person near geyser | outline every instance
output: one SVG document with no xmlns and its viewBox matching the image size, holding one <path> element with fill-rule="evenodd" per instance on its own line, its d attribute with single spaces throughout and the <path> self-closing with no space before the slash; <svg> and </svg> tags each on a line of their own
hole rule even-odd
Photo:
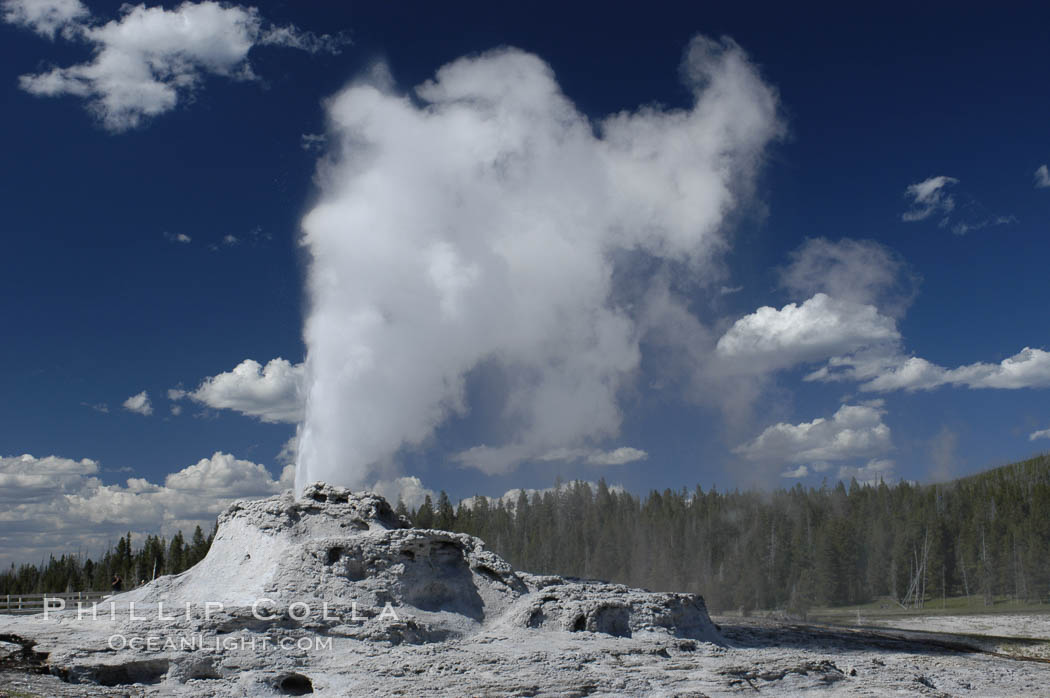
<svg viewBox="0 0 1050 698">
<path fill-rule="evenodd" d="M 115 593 L 119 593 L 122 589 L 123 582 L 121 577 L 118 575 L 114 575 L 111 585 L 112 591 Z"/>
</svg>

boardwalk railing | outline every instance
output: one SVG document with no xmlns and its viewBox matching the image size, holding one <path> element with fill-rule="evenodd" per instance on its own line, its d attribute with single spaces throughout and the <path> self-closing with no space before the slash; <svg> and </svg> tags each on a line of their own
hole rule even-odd
<svg viewBox="0 0 1050 698">
<path fill-rule="evenodd" d="M 91 591 L 75 592 L 36 594 L 0 595 L 0 614 L 24 614 L 41 613 L 44 609 L 44 598 L 48 599 L 48 605 L 50 609 L 57 610 L 61 604 L 57 599 L 64 599 L 66 609 L 76 609 L 78 601 L 86 606 L 100 601 L 111 594 L 107 592 Z"/>
</svg>

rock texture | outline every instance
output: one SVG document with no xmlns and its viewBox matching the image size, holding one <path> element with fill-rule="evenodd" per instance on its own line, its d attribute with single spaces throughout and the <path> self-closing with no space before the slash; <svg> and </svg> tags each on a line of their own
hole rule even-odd
<svg viewBox="0 0 1050 698">
<path fill-rule="evenodd" d="M 367 656 L 402 646 L 421 657 L 522 634 L 531 640 L 562 635 L 634 639 L 639 647 L 663 649 L 681 641 L 719 644 L 723 641 L 698 595 L 647 592 L 617 585 L 519 573 L 475 537 L 443 531 L 414 529 L 379 496 L 316 483 L 296 499 L 289 493 L 261 500 L 236 503 L 220 516 L 218 531 L 206 559 L 181 575 L 163 577 L 138 589 L 112 597 L 95 609 L 68 609 L 26 619 L 0 619 L 0 631 L 28 644 L 44 669 L 65 680 L 111 686 L 139 684 L 169 693 L 200 694 L 204 682 L 210 695 L 297 694 L 335 686 Z M 457 671 L 470 671 L 470 659 L 460 659 Z"/>
</svg>

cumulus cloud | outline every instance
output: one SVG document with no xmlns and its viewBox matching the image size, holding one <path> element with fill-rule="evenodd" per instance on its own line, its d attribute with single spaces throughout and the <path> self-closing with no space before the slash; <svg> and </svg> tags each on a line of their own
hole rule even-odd
<svg viewBox="0 0 1050 698">
<path fill-rule="evenodd" d="M 898 340 L 900 336 L 893 319 L 883 315 L 873 306 L 830 297 L 822 292 L 799 305 L 790 303 L 781 309 L 765 306 L 737 320 L 718 341 L 716 348 L 718 355 L 737 371 L 763 373 L 854 351 L 872 344 Z"/>
<path fill-rule="evenodd" d="M 860 385 L 861 390 L 883 392 L 897 390 L 915 391 L 932 389 L 944 385 L 962 386 L 972 388 L 1016 389 L 1050 387 L 1050 352 L 1026 347 L 1022 351 L 995 364 L 980 362 L 949 369 L 939 366 L 919 357 L 910 357 L 882 369 L 879 375 Z"/>
<path fill-rule="evenodd" d="M 838 473 L 838 479 L 843 480 L 854 478 L 862 485 L 876 485 L 880 482 L 887 482 L 895 479 L 894 468 L 894 461 L 887 459 L 873 459 L 862 466 L 840 466 Z"/>
<path fill-rule="evenodd" d="M 104 23 L 91 17 L 86 8 L 75 0 L 3 0 L 4 20 L 52 38 L 59 29 L 63 37 L 89 45 L 94 57 L 91 61 L 24 75 L 18 80 L 22 89 L 37 96 L 71 95 L 87 100 L 87 108 L 109 131 L 120 132 L 140 126 L 146 120 L 171 110 L 200 87 L 208 75 L 237 80 L 256 79 L 247 55 L 257 45 L 276 45 L 314 52 L 337 52 L 345 41 L 342 37 L 318 36 L 292 26 L 276 27 L 262 20 L 256 9 L 216 2 L 184 2 L 173 9 L 123 4 L 120 17 Z"/>
<path fill-rule="evenodd" d="M 513 444 L 494 448 L 486 445 L 477 445 L 453 455 L 453 461 L 457 462 L 461 467 L 472 468 L 489 475 L 499 475 L 508 473 L 517 467 L 521 462 L 534 458 L 538 459 L 541 454 L 533 453 L 534 450 L 519 444 Z"/>
<path fill-rule="evenodd" d="M 714 369 L 734 376 L 761 375 L 802 364 L 828 360 L 832 364 L 842 360 L 860 361 L 862 357 L 899 356 L 901 338 L 897 325 L 915 296 L 919 280 L 899 255 L 876 242 L 846 238 L 836 241 L 817 238 L 807 240 L 790 254 L 789 263 L 779 271 L 780 285 L 793 296 L 805 300 L 777 308 L 765 306 L 737 320 L 716 342 Z M 810 375 L 809 380 L 845 378 L 825 366 Z"/>
<path fill-rule="evenodd" d="M 1034 175 L 1036 188 L 1046 188 L 1050 187 L 1050 170 L 1046 164 L 1042 164 L 1035 172 Z"/>
<path fill-rule="evenodd" d="M 911 199 L 911 209 L 902 214 L 902 220 L 909 222 L 924 220 L 936 213 L 948 214 L 956 207 L 953 197 L 946 192 L 947 187 L 956 184 L 959 180 L 946 176 L 936 176 L 908 186 L 905 192 L 905 196 Z"/>
<path fill-rule="evenodd" d="M 906 353 L 894 318 L 902 317 L 914 296 L 919 279 L 895 253 L 871 241 L 810 239 L 791 254 L 791 263 L 780 272 L 780 284 L 794 296 L 817 293 L 801 304 L 792 303 L 780 309 L 764 307 L 738 320 L 718 341 L 716 354 L 724 361 L 722 368 L 738 375 L 747 371 L 760 373 L 825 359 L 827 363 L 808 374 L 804 380 L 825 382 L 846 381 L 859 383 L 862 391 L 876 392 L 928 390 L 945 385 L 974 388 L 1020 389 L 1050 386 L 1050 354 L 1043 350 L 1029 347 L 997 364 L 979 362 L 951 369 Z"/>
<path fill-rule="evenodd" d="M 270 361 L 264 366 L 252 359 L 245 359 L 232 370 L 205 379 L 195 391 L 186 391 L 178 388 L 167 391 L 169 399 L 176 401 L 187 397 L 203 405 L 216 409 L 229 409 L 271 423 L 299 423 L 303 411 L 302 394 L 303 364 L 292 364 L 281 357 Z"/>
<path fill-rule="evenodd" d="M 126 399 L 123 403 L 124 409 L 145 416 L 151 415 L 153 411 L 152 405 L 147 391 L 145 390 Z"/>
<path fill-rule="evenodd" d="M 537 460 L 546 461 L 582 462 L 592 465 L 621 465 L 647 459 L 649 454 L 643 450 L 631 447 L 620 447 L 615 449 L 606 451 L 598 449 L 574 448 L 576 449 L 564 448 L 556 449 L 540 456 Z"/>
<path fill-rule="evenodd" d="M 820 418 L 799 424 L 778 423 L 767 428 L 755 439 L 734 449 L 734 452 L 754 462 L 781 462 L 794 463 L 843 461 L 882 455 L 892 448 L 890 429 L 882 420 L 884 409 L 865 405 L 842 405 L 830 419 Z"/>
<path fill-rule="evenodd" d="M 166 232 L 164 234 L 165 239 L 171 242 L 186 244 L 190 243 L 193 239 L 191 237 L 183 233 L 173 234 Z"/>
<path fill-rule="evenodd" d="M 482 500 L 491 507 L 501 504 L 507 508 L 514 509 L 522 494 L 531 502 L 534 496 L 542 497 L 549 493 L 564 493 L 580 485 L 585 485 L 593 492 L 597 491 L 598 483 L 581 480 L 574 480 L 565 482 L 555 487 L 539 489 L 527 488 L 516 488 L 508 490 L 502 495 L 497 497 L 478 495 L 461 500 L 460 505 L 472 510 Z M 622 493 L 626 490 L 621 484 L 607 485 L 608 490 L 613 493 Z"/>
<path fill-rule="evenodd" d="M 631 447 L 620 447 L 609 451 L 592 451 L 586 455 L 585 460 L 588 464 L 599 465 L 622 465 L 647 459 L 649 454 L 643 450 Z"/>
<path fill-rule="evenodd" d="M 43 36 L 53 40 L 58 31 L 62 30 L 71 35 L 70 30 L 88 18 L 90 14 L 86 7 L 77 0 L 3 0 L 0 7 L 5 22 L 30 29 Z"/>
<path fill-rule="evenodd" d="M 297 459 L 298 437 L 292 435 L 282 446 L 276 457 L 277 462 L 283 465 L 294 465 Z"/>
<path fill-rule="evenodd" d="M 202 459 L 195 464 L 167 476 L 164 487 L 172 490 L 204 496 L 222 498 L 266 496 L 279 491 L 278 484 L 291 485 L 287 482 L 275 484 L 267 469 L 262 465 L 238 459 L 231 455 L 217 452 L 210 458 Z"/>
<path fill-rule="evenodd" d="M 0 458 L 0 500 L 3 504 L 2 510 L 17 506 L 20 502 L 36 503 L 77 491 L 84 477 L 94 475 L 99 472 L 98 462 L 89 459 L 73 460 L 55 457 L 37 458 L 26 454 L 21 456 Z"/>
<path fill-rule="evenodd" d="M 1050 439 L 1050 428 L 1045 429 L 1032 432 L 1029 436 L 1029 441 L 1034 441 L 1040 439 Z"/>
<path fill-rule="evenodd" d="M 882 313 L 898 318 L 903 315 L 915 297 L 920 279 L 908 266 L 900 255 L 875 241 L 844 238 L 835 242 L 823 238 L 810 238 L 790 254 L 790 263 L 780 271 L 780 284 L 798 301 L 822 292 L 833 298 L 858 304 L 875 306 Z"/>
<path fill-rule="evenodd" d="M 806 477 L 810 471 L 806 465 L 800 465 L 796 468 L 786 470 L 781 473 L 781 477 L 794 479 Z"/>
<path fill-rule="evenodd" d="M 459 455 L 484 472 L 501 472 L 560 448 L 582 448 L 616 436 L 621 422 L 618 395 L 640 365 L 643 323 L 632 310 L 653 285 L 641 272 L 632 292 L 612 283 L 640 257 L 652 268 L 674 264 L 679 277 L 699 284 L 726 243 L 724 217 L 746 201 L 767 144 L 781 133 L 776 97 L 734 41 L 696 38 L 687 49 L 681 72 L 694 97 L 691 108 L 670 110 L 649 106 L 590 122 L 561 91 L 549 66 L 536 56 L 509 48 L 455 61 L 406 96 L 397 93 L 386 71 L 376 71 L 328 101 L 329 153 L 319 167 L 320 200 L 304 219 L 302 241 L 311 256 L 309 279 L 310 309 L 306 325 L 306 416 L 299 443 L 298 486 L 317 478 L 357 487 L 393 467 L 399 448 L 423 443 L 448 417 L 467 413 L 465 385 L 471 380 L 492 381 L 503 396 L 499 434 Z"/>
<path fill-rule="evenodd" d="M 162 486 L 140 478 L 129 478 L 124 485 L 106 485 L 98 478 L 99 464 L 90 459 L 74 460 L 54 456 L 39 458 L 28 455 L 0 458 L 0 563 L 35 561 L 50 553 L 65 553 L 79 549 L 95 555 L 129 530 L 141 540 L 147 534 L 173 535 L 178 529 L 189 535 L 198 524 L 206 530 L 211 527 L 216 516 L 235 499 L 271 495 L 292 487 L 295 469 L 287 466 L 279 480 L 274 480 L 263 466 L 217 451 L 213 456 L 168 476 Z"/>
</svg>

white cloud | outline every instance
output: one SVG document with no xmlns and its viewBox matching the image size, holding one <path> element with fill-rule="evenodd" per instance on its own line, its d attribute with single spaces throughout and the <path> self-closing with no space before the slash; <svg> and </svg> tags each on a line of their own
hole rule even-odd
<svg viewBox="0 0 1050 698">
<path fill-rule="evenodd" d="M 916 221 L 923 220 L 936 213 L 949 213 L 954 209 L 955 203 L 953 197 L 945 192 L 947 187 L 957 183 L 957 179 L 946 176 L 935 176 L 907 187 L 905 195 L 912 200 L 912 208 L 901 215 L 903 221 Z"/>
<path fill-rule="evenodd" d="M 593 465 L 621 465 L 647 459 L 649 454 L 643 450 L 631 447 L 619 447 L 613 450 L 605 451 L 597 449 L 574 448 L 576 449 L 562 448 L 556 449 L 540 455 L 537 459 L 543 461 L 582 462 Z"/>
<path fill-rule="evenodd" d="M 532 498 L 536 495 L 543 496 L 549 493 L 564 493 L 579 485 L 587 485 L 593 494 L 598 488 L 598 483 L 581 480 L 572 480 L 574 481 L 563 482 L 557 487 L 538 489 L 527 488 L 529 489 L 516 488 L 506 491 L 502 496 L 494 497 L 478 495 L 461 500 L 460 505 L 472 510 L 478 503 L 478 499 L 483 499 L 490 506 L 495 506 L 501 503 L 506 507 L 513 510 L 522 494 L 531 502 Z M 608 490 L 612 493 L 622 493 L 626 490 L 622 485 L 607 485 Z"/>
<path fill-rule="evenodd" d="M 282 446 L 276 457 L 277 462 L 284 465 L 294 465 L 297 459 L 298 439 L 297 434 L 289 438 Z"/>
<path fill-rule="evenodd" d="M 167 476 L 164 486 L 169 489 L 206 496 L 222 498 L 264 496 L 272 494 L 276 491 L 273 480 L 264 466 L 244 460 L 240 460 L 229 454 L 217 452 L 210 458 L 202 459 L 197 463 L 177 472 Z"/>
<path fill-rule="evenodd" d="M 995 226 L 1016 223 L 1018 219 L 1012 215 L 1007 216 L 998 216 L 970 222 L 957 222 L 951 228 L 953 233 L 960 236 L 978 230 L 991 226 Z"/>
<path fill-rule="evenodd" d="M 147 392 L 145 390 L 126 399 L 123 403 L 124 409 L 145 416 L 151 415 L 153 411 L 152 406 Z"/>
<path fill-rule="evenodd" d="M 620 447 L 609 451 L 599 451 L 593 452 L 587 455 L 586 460 L 587 464 L 600 465 L 622 465 L 642 460 L 648 459 L 648 453 L 643 450 L 631 447 Z"/>
<path fill-rule="evenodd" d="M 281 357 L 268 362 L 264 367 L 252 359 L 245 359 L 231 371 L 206 378 L 196 390 L 169 389 L 168 396 L 170 400 L 179 400 L 187 397 L 214 409 L 228 409 L 272 423 L 298 423 L 301 419 L 303 410 L 302 397 L 303 364 L 292 364 Z"/>
<path fill-rule="evenodd" d="M 717 342 L 716 353 L 737 372 L 762 373 L 855 351 L 869 345 L 899 340 L 899 336 L 894 319 L 880 314 L 874 306 L 834 298 L 819 292 L 799 306 L 792 302 L 781 309 L 765 306 L 739 319 Z"/>
<path fill-rule="evenodd" d="M 94 403 L 81 402 L 80 404 L 83 406 L 88 407 L 97 412 L 104 413 L 109 413 L 109 406 L 105 403 Z"/>
<path fill-rule="evenodd" d="M 930 389 L 944 384 L 947 373 L 945 369 L 919 357 L 890 356 L 884 362 L 878 361 L 867 364 L 861 363 L 854 378 L 871 378 L 860 386 L 861 390 L 868 391 L 885 392 L 902 389 L 911 391 L 923 389 Z M 842 366 L 850 366 L 847 360 L 840 360 Z"/>
<path fill-rule="evenodd" d="M 887 482 L 896 479 L 894 473 L 894 461 L 886 459 L 873 459 L 861 467 L 849 466 L 840 466 L 838 473 L 838 479 L 843 480 L 854 478 L 862 485 L 876 485 L 880 482 Z"/>
<path fill-rule="evenodd" d="M 755 462 L 771 462 L 804 463 L 812 461 L 830 462 L 856 459 L 881 455 L 892 449 L 890 428 L 881 421 L 884 410 L 875 407 L 859 405 L 842 405 L 831 419 L 819 418 L 807 423 L 796 424 L 779 423 L 767 428 L 755 439 L 734 449 L 735 453 Z"/>
<path fill-rule="evenodd" d="M 1018 353 L 995 364 L 980 362 L 953 369 L 947 372 L 947 382 L 954 384 L 962 384 L 972 388 L 997 388 L 1002 389 L 1041 388 L 1050 387 L 1050 352 L 1026 347 Z"/>
<path fill-rule="evenodd" d="M 520 444 L 500 447 L 477 446 L 459 453 L 452 458 L 462 466 L 474 468 L 489 475 L 504 474 L 509 472 L 518 464 L 524 461 L 555 461 L 576 462 L 604 466 L 622 465 L 648 458 L 648 454 L 643 450 L 630 447 L 621 447 L 607 452 L 599 449 L 562 447 L 539 452 L 535 452 Z"/>
<path fill-rule="evenodd" d="M 3 21 L 28 28 L 52 40 L 59 30 L 67 31 L 80 25 L 90 14 L 86 7 L 77 0 L 3 0 L 0 6 L 3 12 Z"/>
<path fill-rule="evenodd" d="M 1029 436 L 1029 440 L 1032 441 L 1045 438 L 1050 439 L 1050 428 L 1045 429 L 1032 432 Z"/>
<path fill-rule="evenodd" d="M 24 0 L 4 0 L 4 21 L 29 27 L 50 37 L 60 28 L 64 37 L 89 44 L 94 55 L 92 61 L 20 76 L 20 87 L 37 96 L 73 95 L 88 100 L 88 108 L 110 131 L 124 131 L 141 125 L 146 119 L 168 112 L 202 85 L 206 76 L 213 75 L 236 80 L 252 80 L 255 76 L 247 54 L 256 45 L 278 45 L 315 52 L 324 51 L 337 52 L 344 39 L 327 35 L 319 37 L 292 27 L 275 27 L 265 24 L 255 8 L 212 2 L 184 2 L 174 9 L 123 4 L 120 18 L 101 24 L 89 18 L 86 9 L 74 0 L 31 2 Z"/>
<path fill-rule="evenodd" d="M 49 553 L 62 554 L 82 550 L 95 555 L 130 530 L 140 542 L 146 534 L 173 535 L 178 529 L 189 535 L 197 524 L 208 531 L 218 514 L 236 499 L 271 495 L 291 487 L 294 479 L 293 467 L 286 467 L 280 480 L 274 480 L 261 465 L 235 458 L 231 455 L 219 452 L 167 477 L 163 486 L 139 478 L 129 478 L 124 485 L 105 485 L 98 477 L 99 463 L 86 459 L 78 461 L 58 457 L 36 458 L 30 455 L 0 458 L 0 563 L 37 561 Z"/>
<path fill-rule="evenodd" d="M 0 458 L 0 501 L 3 505 L 0 512 L 16 506 L 22 502 L 39 502 L 75 491 L 80 487 L 80 481 L 85 477 L 99 473 L 98 462 L 88 459 L 78 461 L 56 457 L 36 458 L 26 454 L 21 456 Z"/>
<path fill-rule="evenodd" d="M 631 255 L 652 261 L 646 269 L 674 264 L 689 283 L 722 283 L 711 261 L 726 248 L 725 216 L 747 201 L 767 144 L 781 133 L 776 97 L 735 42 L 696 38 L 689 46 L 681 71 L 694 100 L 688 109 L 669 110 L 648 106 L 591 122 L 562 93 L 549 66 L 537 57 L 511 48 L 454 61 L 406 97 L 396 93 L 391 79 L 376 71 L 328 101 L 329 153 L 318 169 L 321 197 L 302 222 L 303 242 L 310 252 L 310 314 L 305 324 L 307 411 L 298 454 L 303 477 L 357 486 L 384 472 L 402 446 L 421 444 L 450 416 L 465 413 L 468 380 L 491 380 L 505 397 L 493 439 L 459 455 L 485 472 L 505 472 L 523 459 L 616 437 L 622 419 L 617 397 L 640 366 L 644 324 L 630 310 L 656 282 L 638 272 L 635 293 L 613 285 L 617 272 L 629 272 Z"/>
<path fill-rule="evenodd" d="M 475 446 L 455 454 L 452 459 L 463 467 L 473 468 L 489 475 L 499 475 L 511 472 L 521 462 L 538 456 L 530 449 L 517 444 L 499 447 L 491 447 L 484 445 Z"/>
<path fill-rule="evenodd" d="M 902 389 L 908 391 L 927 390 L 944 385 L 962 386 L 973 388 L 1017 389 L 1050 387 L 1050 352 L 1026 347 L 1021 351 L 997 364 L 980 362 L 949 369 L 934 364 L 924 359 L 916 357 L 901 359 L 899 363 L 885 367 L 878 375 L 860 386 L 861 390 L 883 392 Z"/>
<path fill-rule="evenodd" d="M 166 232 L 164 234 L 165 239 L 171 242 L 175 242 L 184 244 L 188 244 L 192 241 L 191 237 L 183 233 L 174 234 Z"/>
<path fill-rule="evenodd" d="M 808 476 L 809 470 L 806 465 L 800 465 L 796 468 L 786 470 L 781 473 L 781 477 L 788 478 L 802 478 Z"/>
<path fill-rule="evenodd" d="M 780 284 L 797 299 L 808 298 L 818 293 L 825 293 L 833 298 L 858 304 L 876 306 L 881 313 L 896 317 L 902 316 L 914 298 L 920 278 L 910 270 L 901 256 L 875 241 L 844 238 L 837 241 L 830 241 L 824 238 L 810 238 L 790 254 L 790 264 L 780 272 Z"/>
<path fill-rule="evenodd" d="M 924 220 L 935 214 L 939 215 L 938 228 L 950 228 L 955 235 L 963 235 L 986 227 L 1014 223 L 1018 220 L 1012 215 L 986 215 L 982 218 L 972 218 L 968 221 L 953 220 L 952 212 L 956 209 L 954 197 L 947 193 L 947 188 L 960 180 L 944 176 L 937 176 L 909 186 L 904 194 L 912 200 L 912 207 L 902 215 L 902 220 L 910 222 Z M 970 216 L 984 209 L 974 198 L 966 197 L 965 209 Z"/>
<path fill-rule="evenodd" d="M 226 246 L 233 246 L 239 243 L 239 239 L 235 236 L 231 234 L 226 234 L 222 239 L 222 244 Z"/>
<path fill-rule="evenodd" d="M 1050 170 L 1046 164 L 1042 164 L 1035 172 L 1034 175 L 1036 188 L 1046 188 L 1050 187 Z"/>
</svg>

